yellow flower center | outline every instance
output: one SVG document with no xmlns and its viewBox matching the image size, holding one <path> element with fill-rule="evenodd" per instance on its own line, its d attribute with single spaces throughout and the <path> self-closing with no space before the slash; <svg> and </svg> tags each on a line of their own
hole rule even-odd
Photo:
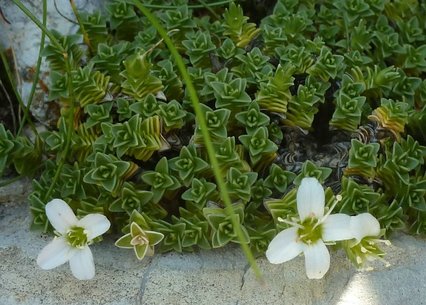
<svg viewBox="0 0 426 305">
<path fill-rule="evenodd" d="M 314 217 L 311 217 L 307 218 L 302 222 L 300 224 L 302 227 L 298 229 L 298 235 L 300 240 L 306 244 L 313 244 L 320 239 L 321 239 L 322 235 L 322 228 L 321 224 L 318 224 L 318 219 Z"/>
<path fill-rule="evenodd" d="M 87 244 L 88 240 L 87 236 L 87 232 L 83 227 L 79 227 L 75 226 L 69 229 L 66 234 L 66 239 L 69 245 L 76 248 L 84 248 Z"/>
</svg>

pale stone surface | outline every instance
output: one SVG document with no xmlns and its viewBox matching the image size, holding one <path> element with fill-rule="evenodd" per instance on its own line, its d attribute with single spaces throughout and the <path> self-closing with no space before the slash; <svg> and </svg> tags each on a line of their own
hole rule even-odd
<svg viewBox="0 0 426 305">
<path fill-rule="evenodd" d="M 0 48 L 7 48 L 11 47 L 14 60 L 14 65 L 12 69 L 17 76 L 17 87 L 25 104 L 28 101 L 31 90 L 35 67 L 37 62 L 41 36 L 41 32 L 37 26 L 10 0 L 0 0 L 0 6 L 5 17 L 10 24 L 7 23 L 0 17 Z M 75 17 L 72 11 L 69 0 L 47 0 L 47 28 L 56 30 L 63 35 L 73 34 L 77 32 L 78 26 L 75 22 Z M 31 109 L 33 116 L 40 121 L 46 123 L 48 118 L 46 100 L 47 102 L 47 96 L 42 90 L 38 89 L 35 94 Z M 105 10 L 105 0 L 74 0 L 76 6 L 80 12 L 91 12 L 95 10 Z M 21 0 L 25 7 L 41 21 L 42 19 L 42 0 Z M 40 79 L 46 84 L 50 84 L 49 68 L 47 62 L 43 60 L 40 73 Z M 47 38 L 45 46 L 49 41 Z"/>
<path fill-rule="evenodd" d="M 22 203 L 26 199 L 29 194 L 31 190 L 31 183 L 30 179 L 22 179 L 6 185 L 0 188 L 0 204 L 7 202 L 10 204 L 17 203 Z M 6 182 L 7 178 L 4 179 L 0 179 L 0 183 Z"/>
<path fill-rule="evenodd" d="M 333 252 L 331 268 L 323 280 L 307 280 L 304 270 L 304 260 L 302 256 L 287 263 L 279 265 L 272 265 L 262 258 L 257 260 L 265 278 L 263 282 L 258 281 L 248 267 L 238 246 L 231 246 L 224 249 L 180 254 L 176 253 L 160 254 L 139 262 L 131 251 L 119 249 L 113 246 L 114 239 L 108 237 L 102 244 L 92 245 L 96 266 L 96 278 L 90 281 L 77 281 L 72 275 L 67 265 L 48 271 L 40 270 L 35 262 L 38 252 L 53 238 L 29 230 L 30 216 L 27 204 L 0 204 L 0 305 L 35 305 L 39 304 L 56 305 L 81 305 L 85 304 L 122 305 L 178 305 L 182 304 L 267 305 L 281 304 L 286 305 L 377 305 L 426 304 L 426 240 L 405 235 L 398 235 L 392 239 L 393 245 L 383 247 L 388 254 L 386 259 L 391 266 L 375 261 L 373 271 L 355 271 L 345 258 L 342 252 Z"/>
</svg>

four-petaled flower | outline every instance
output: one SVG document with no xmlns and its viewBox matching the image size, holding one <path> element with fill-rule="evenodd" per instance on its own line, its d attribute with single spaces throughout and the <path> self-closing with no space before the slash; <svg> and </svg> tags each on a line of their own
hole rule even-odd
<svg viewBox="0 0 426 305">
<path fill-rule="evenodd" d="M 78 220 L 74 213 L 67 203 L 60 199 L 54 199 L 45 205 L 46 214 L 57 235 L 40 253 L 37 258 L 37 264 L 43 269 L 47 270 L 52 269 L 69 261 L 72 273 L 77 279 L 82 280 L 92 279 L 95 274 L 95 268 L 92 253 L 88 245 L 92 243 L 92 240 L 106 232 L 110 227 L 110 222 L 103 214 L 90 214 Z"/>
<path fill-rule="evenodd" d="M 336 214 L 330 215 L 332 208 L 324 216 L 325 198 L 325 194 L 323 188 L 316 178 L 309 177 L 303 179 L 297 193 L 297 209 L 299 214 L 300 220 L 296 223 L 281 219 L 282 221 L 290 223 L 293 226 L 284 230 L 278 234 L 270 243 L 266 252 L 266 256 L 271 263 L 276 264 L 282 263 L 291 260 L 303 252 L 305 257 L 305 267 L 308 278 L 313 279 L 319 279 L 323 277 L 328 270 L 330 265 L 330 255 L 325 243 L 352 239 L 361 237 L 363 234 L 360 227 L 357 223 L 360 218 L 354 218 L 344 214 Z M 362 223 L 368 226 L 374 226 L 369 223 L 377 220 L 373 217 L 363 217 Z"/>
</svg>

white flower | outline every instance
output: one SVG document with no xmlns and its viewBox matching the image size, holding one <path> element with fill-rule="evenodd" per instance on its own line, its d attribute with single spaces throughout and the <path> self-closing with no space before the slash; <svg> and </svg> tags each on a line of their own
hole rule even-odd
<svg viewBox="0 0 426 305">
<path fill-rule="evenodd" d="M 46 205 L 46 214 L 50 222 L 59 236 L 54 238 L 40 253 L 37 258 L 37 263 L 41 268 L 46 270 L 54 268 L 69 261 L 71 270 L 73 274 L 77 279 L 82 280 L 92 279 L 95 274 L 95 268 L 92 253 L 88 246 L 92 240 L 106 232 L 110 226 L 110 222 L 104 215 L 98 214 L 88 214 L 79 221 L 67 203 L 60 199 L 54 199 Z"/>
<path fill-rule="evenodd" d="M 369 213 L 364 213 L 351 217 L 350 224 L 350 228 L 354 237 L 358 243 L 365 237 L 375 237 L 380 235 L 380 225 L 377 219 Z"/>
<path fill-rule="evenodd" d="M 323 277 L 328 270 L 330 265 L 330 256 L 327 248 L 324 242 L 331 242 L 350 239 L 354 238 L 354 234 L 351 230 L 350 222 L 351 216 L 344 214 L 336 214 L 330 215 L 331 210 L 324 216 L 325 196 L 323 188 L 316 178 L 303 178 L 297 193 L 297 208 L 300 219 L 297 223 L 288 222 L 293 226 L 280 232 L 270 243 L 266 252 L 266 256 L 269 261 L 274 264 L 282 263 L 291 260 L 303 252 L 305 257 L 305 265 L 307 277 L 311 279 L 319 279 Z"/>
</svg>

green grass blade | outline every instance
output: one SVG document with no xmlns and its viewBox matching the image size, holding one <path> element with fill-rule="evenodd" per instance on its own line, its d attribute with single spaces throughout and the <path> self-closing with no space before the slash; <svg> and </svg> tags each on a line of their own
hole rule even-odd
<svg viewBox="0 0 426 305">
<path fill-rule="evenodd" d="M 162 27 L 157 18 L 138 0 L 134 0 L 135 5 L 149 20 L 164 40 L 172 55 L 186 85 L 198 122 L 200 126 L 206 148 L 216 181 L 226 207 L 226 213 L 233 213 L 231 200 L 230 199 L 224 179 L 223 179 L 219 169 L 219 165 L 211 139 L 210 135 L 207 129 L 207 125 L 201 109 L 199 100 L 197 94 L 182 58 L 171 40 L 167 34 L 166 30 Z M 248 245 L 241 242 L 242 249 L 246 257 L 257 277 L 260 278 L 261 274 L 260 270 Z M 243 234 L 240 225 L 236 219 L 232 217 L 233 226 L 236 234 L 239 240 L 243 241 Z"/>
</svg>

